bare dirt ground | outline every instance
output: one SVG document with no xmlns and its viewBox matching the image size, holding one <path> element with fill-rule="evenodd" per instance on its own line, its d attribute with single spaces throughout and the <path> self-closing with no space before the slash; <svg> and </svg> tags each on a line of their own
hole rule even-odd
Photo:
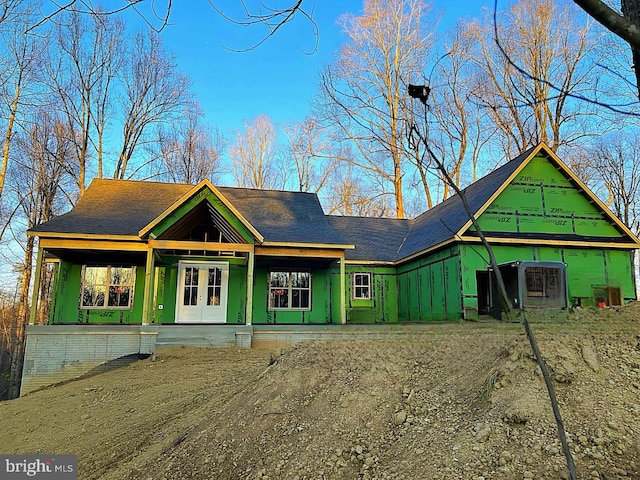
<svg viewBox="0 0 640 480">
<path fill-rule="evenodd" d="M 80 479 L 391 479 L 552 479 L 569 478 L 544 384 L 520 324 L 492 322 L 413 326 L 387 340 L 339 341 L 249 350 L 180 348 L 158 350 L 155 362 L 147 358 L 123 368 L 40 391 L 15 400 L 0 403 L 0 452 L 7 454 L 78 454 Z M 550 368 L 580 479 L 640 479 L 640 303 L 626 307 L 576 312 L 565 319 L 534 319 L 533 328 Z"/>
</svg>

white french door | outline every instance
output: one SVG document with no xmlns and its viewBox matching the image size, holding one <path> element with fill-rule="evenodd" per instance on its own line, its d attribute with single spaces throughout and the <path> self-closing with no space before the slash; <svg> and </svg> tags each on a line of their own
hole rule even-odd
<svg viewBox="0 0 640 480">
<path fill-rule="evenodd" d="M 229 263 L 215 262 L 201 262 L 181 261 L 179 264 L 176 308 L 176 323 L 226 323 Z"/>
</svg>

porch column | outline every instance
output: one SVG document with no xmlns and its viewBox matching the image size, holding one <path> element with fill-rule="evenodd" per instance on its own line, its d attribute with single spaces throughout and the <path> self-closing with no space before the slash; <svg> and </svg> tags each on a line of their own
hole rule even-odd
<svg viewBox="0 0 640 480">
<path fill-rule="evenodd" d="M 145 267 L 145 279 L 142 316 L 142 325 L 147 325 L 150 323 L 153 307 L 153 294 L 155 262 L 154 251 L 151 246 L 147 251 L 147 255 Z"/>
<path fill-rule="evenodd" d="M 346 324 L 346 290 L 345 267 L 345 257 L 341 257 L 339 262 L 340 268 L 340 306 L 341 324 L 344 325 Z"/>
<path fill-rule="evenodd" d="M 247 276 L 246 299 L 246 306 L 245 321 L 246 325 L 252 325 L 252 308 L 253 296 L 254 270 L 254 266 L 255 262 L 254 259 L 255 255 L 254 250 L 248 251 Z"/>
<path fill-rule="evenodd" d="M 29 318 L 29 325 L 34 325 L 36 319 L 38 304 L 41 273 L 43 264 L 43 249 L 38 243 L 38 250 L 37 257 L 35 274 L 33 282 L 33 287 L 31 305 L 30 313 Z"/>
</svg>

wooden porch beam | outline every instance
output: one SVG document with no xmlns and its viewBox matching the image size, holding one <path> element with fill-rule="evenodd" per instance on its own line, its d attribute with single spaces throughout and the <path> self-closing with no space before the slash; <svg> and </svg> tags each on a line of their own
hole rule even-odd
<svg viewBox="0 0 640 480">
<path fill-rule="evenodd" d="M 225 243 L 217 242 L 189 241 L 160 240 L 149 240 L 149 247 L 154 249 L 169 250 L 185 250 L 208 251 L 222 251 L 245 252 L 252 252 L 255 247 L 251 244 Z"/>
<path fill-rule="evenodd" d="M 121 251 L 138 251 L 143 252 L 147 251 L 147 244 L 142 242 L 118 241 L 114 241 L 90 239 L 66 239 L 40 238 L 40 246 L 47 249 L 59 248 L 70 249 L 108 250 Z"/>
<path fill-rule="evenodd" d="M 253 252 L 248 253 L 247 275 L 246 298 L 246 304 L 245 321 L 246 325 L 252 325 L 252 308 L 254 288 L 253 289 L 254 279 L 254 258 L 255 256 Z"/>
<path fill-rule="evenodd" d="M 344 250 L 340 249 L 312 248 L 284 247 L 273 247 L 255 246 L 255 254 L 261 256 L 289 256 L 300 257 L 341 259 L 344 257 Z"/>
<path fill-rule="evenodd" d="M 344 325 L 347 323 L 346 308 L 346 282 L 345 261 L 345 257 L 341 257 L 339 265 L 340 265 L 340 306 L 341 324 Z"/>
</svg>

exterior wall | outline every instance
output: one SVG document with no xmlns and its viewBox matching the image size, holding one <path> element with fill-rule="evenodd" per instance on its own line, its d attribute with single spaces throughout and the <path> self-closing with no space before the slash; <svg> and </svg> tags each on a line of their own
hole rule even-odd
<svg viewBox="0 0 640 480">
<path fill-rule="evenodd" d="M 569 302 L 573 305 L 579 304 L 587 306 L 596 304 L 596 295 L 604 288 L 611 287 L 620 288 L 623 300 L 627 302 L 636 298 L 634 278 L 632 271 L 632 259 L 631 252 L 625 250 L 572 248 L 560 248 L 536 246 L 512 246 L 494 245 L 493 249 L 498 263 L 503 263 L 520 260 L 562 261 L 567 265 L 567 279 Z M 477 316 L 477 293 L 476 272 L 488 270 L 488 257 L 483 245 L 460 245 L 460 255 L 462 267 L 462 283 L 465 318 L 473 318 Z"/>
<path fill-rule="evenodd" d="M 262 324 L 322 324 L 331 323 L 332 319 L 331 274 L 329 269 L 311 269 L 311 310 L 306 311 L 294 310 L 268 310 L 268 282 L 269 268 L 260 268 L 256 267 L 254 271 L 254 289 L 252 319 L 252 323 L 257 325 Z"/>
<path fill-rule="evenodd" d="M 141 324 L 142 307 L 144 292 L 144 267 L 136 267 L 132 309 L 80 309 L 80 293 L 81 287 L 82 265 L 61 261 L 54 289 L 55 295 L 50 312 L 49 324 L 100 323 Z"/>
<path fill-rule="evenodd" d="M 392 267 L 385 267 L 366 265 L 350 265 L 345 268 L 346 277 L 345 281 L 346 289 L 345 299 L 347 323 L 354 324 L 398 323 L 396 269 Z M 369 273 L 371 277 L 371 300 L 353 299 L 353 282 L 352 277 L 354 273 Z M 339 310 L 340 300 L 340 270 L 337 266 L 332 269 L 331 275 L 333 315 L 333 323 L 340 323 L 340 314 Z"/>
<path fill-rule="evenodd" d="M 564 262 L 567 266 L 567 281 L 570 305 L 594 305 L 596 297 L 606 288 L 620 288 L 623 301 L 628 301 L 636 298 L 631 251 L 610 248 L 545 247 L 543 238 L 538 246 L 517 246 L 518 235 L 567 235 L 574 239 L 585 237 L 583 241 L 608 243 L 622 237 L 623 233 L 613 226 L 610 219 L 598 208 L 561 172 L 545 158 L 537 157 L 532 160 L 489 206 L 477 221 L 487 236 L 508 234 L 514 245 L 492 245 L 499 263 L 523 260 L 544 260 Z M 478 304 L 477 299 L 476 271 L 487 271 L 488 258 L 483 245 L 461 245 L 462 283 L 465 318 L 477 317 Z"/>
<path fill-rule="evenodd" d="M 397 283 L 398 297 L 398 314 L 400 322 L 433 321 L 453 320 L 462 318 L 462 308 L 459 249 L 455 246 L 402 265 L 398 267 Z"/>
</svg>

